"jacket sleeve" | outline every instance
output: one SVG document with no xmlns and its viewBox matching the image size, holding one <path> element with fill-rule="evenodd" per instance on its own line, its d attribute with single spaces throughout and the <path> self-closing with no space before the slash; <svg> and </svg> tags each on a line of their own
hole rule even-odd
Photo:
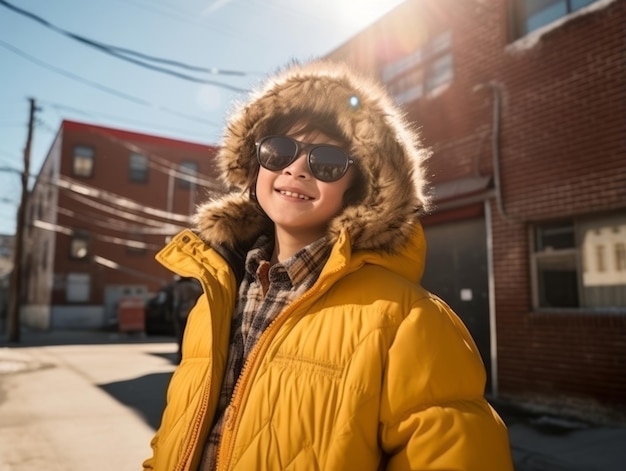
<svg viewBox="0 0 626 471">
<path fill-rule="evenodd" d="M 392 471 L 408 470 L 513 471 L 508 435 L 505 425 L 484 397 L 486 375 L 483 363 L 473 340 L 462 322 L 442 300 L 432 296 L 422 300 L 401 323 L 389 351 L 384 377 L 380 408 L 380 443 L 388 457 L 387 470 Z"/>
</svg>

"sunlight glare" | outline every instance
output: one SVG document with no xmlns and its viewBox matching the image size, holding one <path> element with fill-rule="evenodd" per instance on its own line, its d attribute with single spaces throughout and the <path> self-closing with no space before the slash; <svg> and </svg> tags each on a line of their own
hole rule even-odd
<svg viewBox="0 0 626 471">
<path fill-rule="evenodd" d="M 334 11 L 338 22 L 347 25 L 355 25 L 366 26 L 372 23 L 399 4 L 405 0 L 335 0 L 328 2 L 328 11 Z"/>
</svg>

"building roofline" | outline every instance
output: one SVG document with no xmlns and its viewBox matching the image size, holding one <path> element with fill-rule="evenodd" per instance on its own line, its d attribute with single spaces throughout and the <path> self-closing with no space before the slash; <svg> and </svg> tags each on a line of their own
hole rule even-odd
<svg viewBox="0 0 626 471">
<path fill-rule="evenodd" d="M 110 127 L 64 119 L 60 127 L 64 130 L 89 131 L 101 131 L 127 141 L 146 143 L 173 148 L 182 148 L 187 150 L 208 151 L 213 151 L 217 150 L 217 146 L 192 142 L 183 140 L 119 129 Z"/>
</svg>

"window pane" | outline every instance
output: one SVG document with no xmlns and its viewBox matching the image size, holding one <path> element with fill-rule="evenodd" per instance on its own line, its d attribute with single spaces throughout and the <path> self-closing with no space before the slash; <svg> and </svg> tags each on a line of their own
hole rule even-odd
<svg viewBox="0 0 626 471">
<path fill-rule="evenodd" d="M 547 224 L 537 227 L 535 231 L 535 288 L 539 307 L 560 308 L 578 308 L 589 311 L 607 311 L 618 310 L 622 312 L 626 307 L 626 214 L 609 214 L 598 217 L 581 219 L 576 221 Z"/>
<path fill-rule="evenodd" d="M 570 0 L 571 2 L 571 11 L 575 11 L 584 7 L 596 1 L 597 0 Z"/>
<path fill-rule="evenodd" d="M 187 162 L 182 162 L 179 167 L 179 171 L 180 173 L 194 177 L 197 175 L 198 166 L 196 162 L 189 161 Z M 179 177 L 179 187 L 185 189 L 190 189 L 193 185 L 193 181 L 190 179 L 186 179 L 183 177 Z"/>
<path fill-rule="evenodd" d="M 537 263 L 537 269 L 539 304 L 542 307 L 555 307 L 562 308 L 579 306 L 578 295 L 578 278 L 576 265 L 575 252 L 566 251 L 569 253 L 559 254 L 552 254 L 549 256 L 538 258 Z"/>
<path fill-rule="evenodd" d="M 95 152 L 92 148 L 85 146 L 75 146 L 73 150 L 73 166 L 72 171 L 75 176 L 88 177 L 92 176 Z"/>
<path fill-rule="evenodd" d="M 148 173 L 148 159 L 143 155 L 134 153 L 130 155 L 129 168 L 131 181 L 139 182 L 143 182 L 147 181 Z"/>
<path fill-rule="evenodd" d="M 450 31 L 445 31 L 427 42 L 407 55 L 384 66 L 381 73 L 382 79 L 399 104 L 406 104 L 421 97 L 426 93 L 432 92 L 453 80 L 453 57 L 451 52 L 452 40 L 452 35 Z"/>
<path fill-rule="evenodd" d="M 453 77 L 452 54 L 448 53 L 434 61 L 430 65 L 428 72 L 427 80 L 426 84 L 427 92 L 432 92 L 439 87 L 451 82 Z"/>
<path fill-rule="evenodd" d="M 526 15 L 525 32 L 527 33 L 546 25 L 564 16 L 568 13 L 567 8 L 567 2 L 564 0 L 526 0 Z"/>
<path fill-rule="evenodd" d="M 536 251 L 540 252 L 548 250 L 569 249 L 575 247 L 575 235 L 573 222 L 569 221 L 565 222 L 562 222 L 543 225 L 537 228 L 536 235 L 537 235 L 536 246 Z"/>
</svg>

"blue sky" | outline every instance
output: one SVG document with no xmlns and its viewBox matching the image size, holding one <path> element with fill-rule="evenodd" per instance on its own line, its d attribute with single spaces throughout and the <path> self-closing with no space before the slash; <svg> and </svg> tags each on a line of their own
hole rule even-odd
<svg viewBox="0 0 626 471">
<path fill-rule="evenodd" d="M 30 97 L 35 99 L 39 107 L 31 154 L 31 174 L 38 172 L 62 120 L 69 119 L 209 144 L 218 144 L 225 116 L 235 100 L 246 95 L 228 88 L 245 90 L 292 59 L 304 60 L 330 52 L 395 6 L 402 0 L 102 0 L 98 1 L 72 0 L 41 1 L 37 0 L 1 0 L 0 5 L 0 234 L 13 234 L 21 187 L 19 174 L 8 169 L 23 169 L 23 151 L 26 141 Z M 69 34 L 117 47 L 208 69 L 235 72 L 239 75 L 212 74 L 177 68 L 177 72 L 193 77 L 219 82 L 225 86 L 202 84 L 148 69 L 120 59 L 72 38 Z M 6 3 L 40 18 L 48 27 L 7 7 Z M 150 63 L 171 69 L 170 65 Z"/>
</svg>

